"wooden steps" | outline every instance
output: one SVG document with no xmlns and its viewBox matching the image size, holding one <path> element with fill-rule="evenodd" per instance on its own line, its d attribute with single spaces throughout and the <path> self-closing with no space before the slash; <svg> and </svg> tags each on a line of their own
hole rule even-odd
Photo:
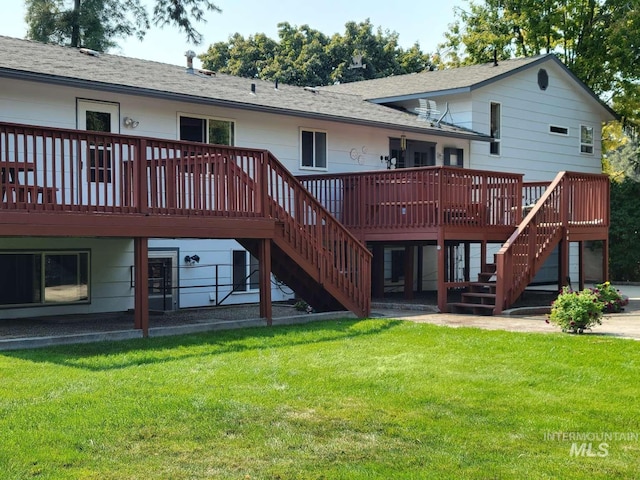
<svg viewBox="0 0 640 480">
<path fill-rule="evenodd" d="M 478 273 L 478 282 L 472 282 L 469 286 L 468 291 L 462 293 L 460 301 L 448 303 L 448 312 L 455 313 L 481 315 L 493 315 L 496 303 L 496 284 L 495 279 L 496 273 L 495 268 L 495 264 L 487 264 L 485 271 Z"/>
</svg>

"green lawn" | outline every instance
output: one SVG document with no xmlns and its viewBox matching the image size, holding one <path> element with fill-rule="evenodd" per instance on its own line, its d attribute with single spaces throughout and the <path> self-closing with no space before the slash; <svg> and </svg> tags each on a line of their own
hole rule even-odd
<svg viewBox="0 0 640 480">
<path fill-rule="evenodd" d="M 529 334 L 451 328 L 386 320 L 344 320 L 290 327 L 249 329 L 199 335 L 0 353 L 0 475 L 2 479 L 375 479 L 502 479 L 637 478 L 640 467 L 640 342 L 593 335 Z M 578 456 L 571 454 L 573 434 L 593 437 L 577 441 Z M 548 438 L 556 432 L 564 432 L 566 437 Z"/>
</svg>

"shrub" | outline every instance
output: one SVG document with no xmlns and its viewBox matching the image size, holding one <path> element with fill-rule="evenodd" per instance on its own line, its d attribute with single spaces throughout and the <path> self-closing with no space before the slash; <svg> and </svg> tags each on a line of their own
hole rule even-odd
<svg viewBox="0 0 640 480">
<path fill-rule="evenodd" d="M 547 322 L 559 326 L 563 332 L 574 333 L 583 333 L 585 329 L 591 329 L 592 326 L 601 324 L 601 319 L 603 311 L 603 305 L 599 300 L 597 295 L 589 288 L 579 292 L 574 292 L 570 288 L 565 286 L 552 305 L 552 309 Z"/>
<path fill-rule="evenodd" d="M 603 303 L 603 313 L 618 313 L 624 310 L 624 308 L 629 302 L 628 297 L 624 296 L 607 281 L 601 284 L 597 284 L 591 291 L 597 296 L 599 302 Z"/>
<path fill-rule="evenodd" d="M 295 310 L 302 311 L 308 313 L 312 313 L 313 309 L 308 303 L 303 300 L 299 300 L 294 306 Z"/>
</svg>

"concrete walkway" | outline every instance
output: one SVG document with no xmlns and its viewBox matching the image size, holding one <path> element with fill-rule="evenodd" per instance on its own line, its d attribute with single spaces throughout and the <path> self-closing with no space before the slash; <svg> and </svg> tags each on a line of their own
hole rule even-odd
<svg viewBox="0 0 640 480">
<path fill-rule="evenodd" d="M 413 304 L 410 309 L 399 308 L 397 303 L 392 309 L 378 303 L 372 310 L 372 317 L 390 318 L 453 327 L 472 327 L 493 330 L 501 330 L 521 332 L 556 333 L 560 332 L 559 328 L 546 322 L 546 315 L 540 312 L 544 309 L 519 309 L 505 312 L 499 316 L 481 316 L 437 313 L 418 309 Z M 623 295 L 629 296 L 630 301 L 624 312 L 616 314 L 604 314 L 601 325 L 594 327 L 590 334 L 620 337 L 640 340 L 640 286 L 636 285 L 617 286 Z"/>
<path fill-rule="evenodd" d="M 560 333 L 559 328 L 546 323 L 545 308 L 526 308 L 509 311 L 499 316 L 482 316 L 438 313 L 434 305 L 398 304 L 381 303 L 373 305 L 371 317 L 397 319 L 453 327 L 469 327 L 520 332 Z M 80 326 L 86 322 L 61 319 L 66 324 L 52 323 L 23 325 L 23 330 L 19 331 L 7 324 L 5 329 L 12 330 L 12 335 L 0 335 L 0 351 L 103 341 L 111 341 L 141 338 L 143 332 L 132 328 L 132 320 L 126 316 L 120 323 L 103 324 L 98 319 L 92 318 L 98 323 Z M 238 312 L 230 309 L 226 318 L 222 318 L 224 310 L 216 310 L 213 319 L 204 312 L 198 313 L 198 318 L 189 318 L 188 312 L 179 312 L 179 317 L 185 322 L 157 322 L 157 326 L 150 328 L 150 336 L 163 336 L 196 333 L 223 329 L 266 326 L 265 320 L 256 317 L 253 311 L 258 309 L 254 306 L 246 306 L 238 319 Z M 625 285 L 617 288 L 631 300 L 623 313 L 605 315 L 601 325 L 594 328 L 590 334 L 610 336 L 640 340 L 640 285 L 632 286 Z M 298 324 L 337 318 L 356 318 L 349 312 L 333 312 L 317 314 L 296 314 L 291 307 L 274 307 L 273 325 Z"/>
</svg>

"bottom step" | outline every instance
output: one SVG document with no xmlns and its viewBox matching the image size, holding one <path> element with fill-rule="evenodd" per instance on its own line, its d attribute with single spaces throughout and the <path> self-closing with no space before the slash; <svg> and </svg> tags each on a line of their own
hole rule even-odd
<svg viewBox="0 0 640 480">
<path fill-rule="evenodd" d="M 492 315 L 495 308 L 495 305 L 456 302 L 454 303 L 449 303 L 448 306 L 450 313 L 463 313 L 479 315 L 485 315 L 489 316 Z"/>
</svg>

